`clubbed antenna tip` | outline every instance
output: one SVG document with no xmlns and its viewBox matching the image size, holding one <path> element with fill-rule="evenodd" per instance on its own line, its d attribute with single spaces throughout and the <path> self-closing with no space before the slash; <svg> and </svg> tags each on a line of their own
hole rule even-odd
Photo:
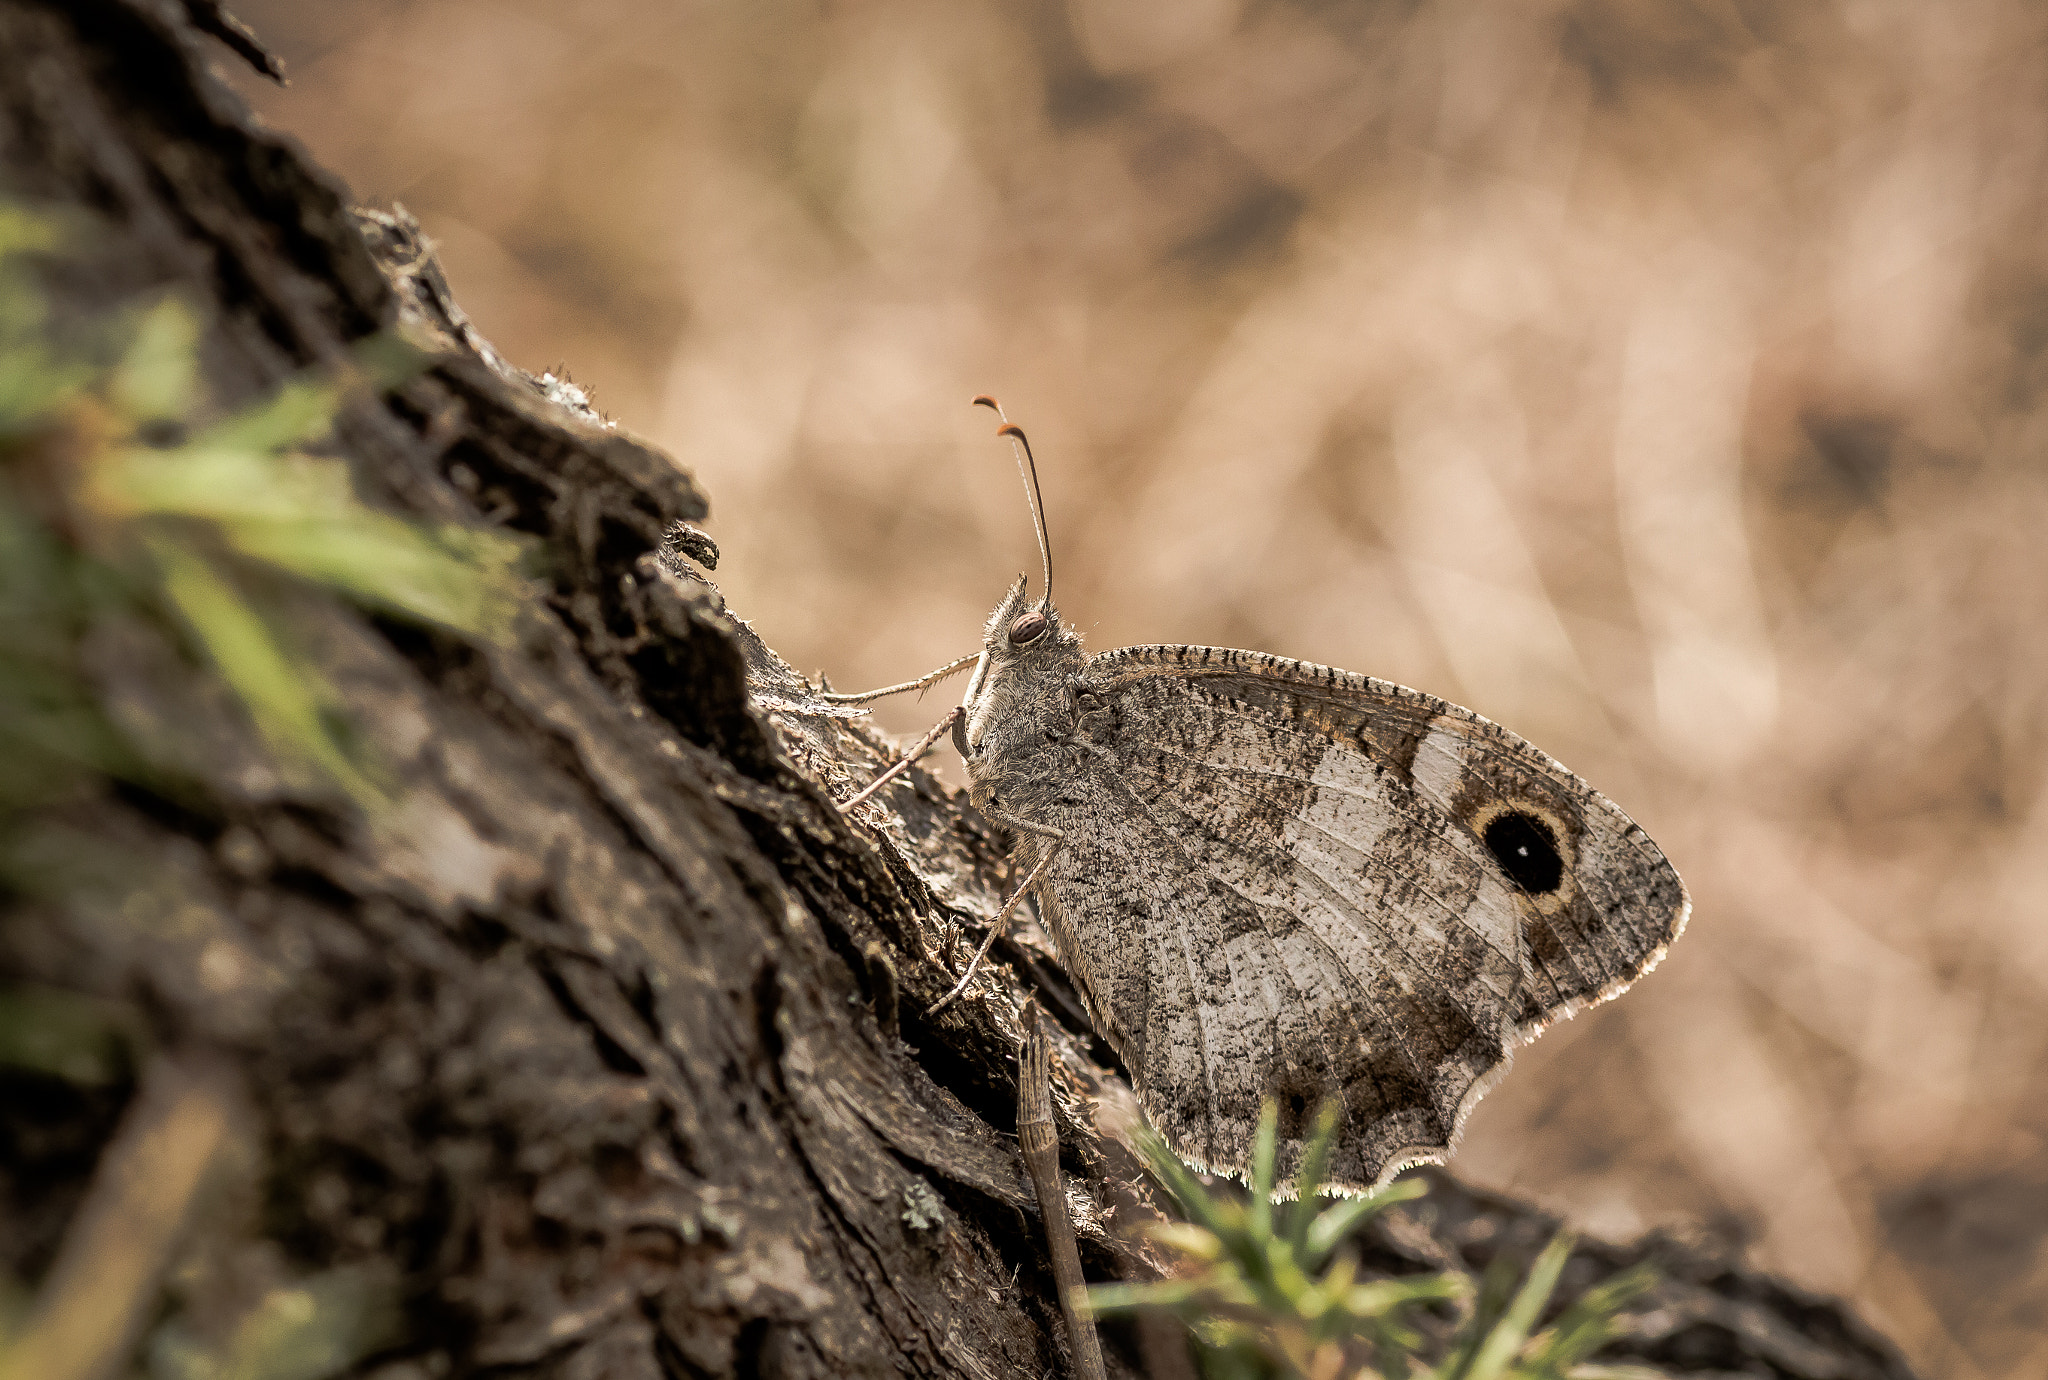
<svg viewBox="0 0 2048 1380">
<path fill-rule="evenodd" d="M 991 395 L 976 395 L 971 405 L 987 407 L 996 412 L 1002 423 L 997 435 L 1010 439 L 1016 449 L 1020 476 L 1024 482 L 1042 558 L 1044 581 L 1040 609 L 1051 615 L 1052 565 L 1038 477 L 1028 439 L 1021 428 L 1009 422 L 1000 405 Z"/>
</svg>

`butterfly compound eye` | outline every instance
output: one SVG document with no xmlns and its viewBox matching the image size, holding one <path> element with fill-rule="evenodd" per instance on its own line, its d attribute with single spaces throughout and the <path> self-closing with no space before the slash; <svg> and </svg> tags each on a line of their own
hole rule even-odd
<svg viewBox="0 0 2048 1380">
<path fill-rule="evenodd" d="M 1022 646 L 1035 641 L 1045 633 L 1050 624 L 1042 611 L 1032 610 L 1015 619 L 1009 629 L 1008 638 L 1012 646 Z"/>
<path fill-rule="evenodd" d="M 1482 841 L 1511 878 L 1532 896 L 1541 896 L 1555 891 L 1562 882 L 1564 864 L 1555 838 L 1546 822 L 1526 813 L 1511 809 L 1495 816 L 1484 828 Z"/>
</svg>

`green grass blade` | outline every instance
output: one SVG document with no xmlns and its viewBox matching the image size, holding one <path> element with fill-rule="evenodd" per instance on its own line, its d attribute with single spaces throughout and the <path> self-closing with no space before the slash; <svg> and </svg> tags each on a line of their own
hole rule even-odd
<svg viewBox="0 0 2048 1380">
<path fill-rule="evenodd" d="M 1166 1221 L 1148 1225 L 1146 1232 L 1151 1239 L 1186 1260 L 1203 1264 L 1212 1264 L 1224 1257 L 1225 1249 L 1221 1240 L 1205 1228 L 1191 1222 Z"/>
<path fill-rule="evenodd" d="M 1617 1315 L 1630 1301 L 1654 1285 L 1657 1277 L 1655 1269 L 1646 1263 L 1623 1270 L 1581 1295 L 1536 1342 L 1526 1359 L 1529 1366 L 1537 1375 L 1564 1376 L 1618 1333 L 1614 1323 Z"/>
<path fill-rule="evenodd" d="M 1269 1097 L 1262 1104 L 1257 1127 L 1250 1170 L 1249 1228 L 1254 1240 L 1262 1244 L 1272 1235 L 1272 1196 L 1275 1185 L 1275 1169 L 1277 1153 L 1277 1104 Z"/>
<path fill-rule="evenodd" d="M 201 555 L 164 537 L 147 537 L 146 544 L 162 575 L 164 592 L 233 690 L 237 693 L 274 749 L 312 763 L 362 805 L 382 804 L 384 795 L 355 763 L 326 720 L 322 710 L 331 697 L 318 670 L 290 655 L 264 622 L 226 578 Z"/>
<path fill-rule="evenodd" d="M 207 428 L 194 437 L 193 449 L 263 453 L 309 442 L 328 434 L 340 404 L 343 385 L 330 378 L 306 376 L 286 382 L 273 395 Z"/>
<path fill-rule="evenodd" d="M 1133 1135 L 1134 1142 L 1145 1158 L 1153 1175 L 1174 1199 L 1185 1216 L 1225 1240 L 1242 1233 L 1240 1224 L 1231 1221 L 1201 1182 L 1164 1140 L 1149 1127 L 1139 1126 Z"/>
<path fill-rule="evenodd" d="M 0 261 L 15 254 L 45 252 L 57 247 L 62 239 L 62 227 L 55 217 L 34 211 L 15 201 L 0 198 Z"/>
<path fill-rule="evenodd" d="M 129 419 L 140 421 L 175 419 L 188 415 L 203 398 L 203 384 L 199 375 L 198 345 L 202 324 L 197 314 L 178 296 L 167 296 L 143 313 L 136 323 L 131 341 L 107 382 L 108 397 Z"/>
<path fill-rule="evenodd" d="M 1525 1344 L 1551 1294 L 1574 1243 L 1567 1233 L 1559 1233 L 1539 1256 L 1513 1300 L 1475 1350 L 1460 1380 L 1500 1380 Z"/>
<path fill-rule="evenodd" d="M 224 523 L 223 532 L 234 549 L 307 579 L 342 591 L 362 603 L 405 618 L 436 624 L 477 639 L 503 644 L 509 641 L 525 595 L 515 568 L 525 548 L 512 538 L 490 533 L 461 533 L 468 541 L 449 541 L 460 529 L 437 535 L 365 507 L 337 520 L 252 520 Z"/>
<path fill-rule="evenodd" d="M 313 441 L 328 433 L 350 388 L 366 386 L 382 392 L 417 375 L 432 362 L 432 357 L 395 336 L 379 335 L 357 343 L 351 367 L 340 375 L 307 374 L 286 382 L 273 395 L 209 427 L 194 438 L 194 447 L 263 452 L 276 451 Z"/>
<path fill-rule="evenodd" d="M 126 449 L 114 453 L 97 469 L 93 491 L 100 508 L 114 515 L 173 515 L 218 523 L 227 542 L 246 555 L 343 592 L 383 611 L 444 626 L 484 641 L 506 642 L 526 593 L 517 571 L 527 544 L 508 534 L 453 527 L 428 530 L 357 502 L 345 463 L 299 456 L 278 457 L 196 444 L 169 451 Z"/>
<path fill-rule="evenodd" d="M 1406 1307 L 1422 1303 L 1459 1301 L 1471 1295 L 1471 1283 L 1466 1277 L 1451 1272 L 1372 1281 L 1353 1286 L 1344 1299 L 1344 1310 L 1357 1320 L 1390 1318 Z"/>
<path fill-rule="evenodd" d="M 352 363 L 363 384 L 380 393 L 399 387 L 422 373 L 434 363 L 434 356 L 392 333 L 382 332 L 360 339 L 351 348 Z"/>
<path fill-rule="evenodd" d="M 1206 1290 L 1202 1280 L 1174 1279 L 1156 1282 L 1095 1284 L 1086 1287 L 1086 1305 L 1089 1312 L 1097 1316 L 1105 1316 L 1147 1308 L 1173 1310 L 1202 1299 Z"/>
<path fill-rule="evenodd" d="M 1305 1239 L 1304 1267 L 1315 1268 L 1365 1219 L 1395 1204 L 1423 1196 L 1428 1190 L 1427 1182 L 1417 1179 L 1396 1182 L 1372 1193 L 1344 1200 L 1318 1214 L 1309 1225 Z"/>
<path fill-rule="evenodd" d="M 1303 1256 L 1309 1229 L 1321 1206 L 1318 1199 L 1335 1142 L 1341 1104 L 1333 1099 L 1325 1099 L 1318 1108 L 1310 1136 L 1306 1144 L 1296 1183 L 1297 1197 L 1288 1214 L 1288 1243 L 1297 1257 Z"/>
<path fill-rule="evenodd" d="M 94 472 L 91 489 L 94 502 L 111 516 L 162 514 L 222 521 L 236 519 L 337 520 L 359 507 L 346 465 L 341 461 L 267 455 L 253 450 L 197 442 L 174 450 L 124 449 L 109 453 Z"/>
<path fill-rule="evenodd" d="M 1480 1280 L 1471 1313 L 1460 1327 L 1447 1354 L 1436 1372 L 1440 1380 L 1462 1380 L 1477 1350 L 1506 1310 L 1514 1295 L 1518 1276 L 1515 1262 L 1506 1255 L 1499 1255 L 1490 1263 Z"/>
<path fill-rule="evenodd" d="M 96 372 L 90 365 L 64 359 L 37 342 L 29 342 L 0 350 L 0 439 L 30 432 L 86 387 Z"/>
</svg>

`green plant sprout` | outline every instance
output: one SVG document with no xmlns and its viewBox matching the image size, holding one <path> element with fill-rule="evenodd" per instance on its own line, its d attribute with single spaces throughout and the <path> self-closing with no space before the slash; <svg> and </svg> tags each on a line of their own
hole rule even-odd
<svg viewBox="0 0 2048 1380">
<path fill-rule="evenodd" d="M 1625 1304 L 1654 1281 L 1647 1265 L 1619 1273 L 1586 1293 L 1543 1330 L 1535 1330 L 1574 1243 L 1567 1233 L 1554 1238 L 1517 1286 L 1515 1266 L 1498 1258 L 1476 1288 L 1470 1276 L 1454 1272 L 1360 1280 L 1356 1255 L 1342 1248 L 1355 1229 L 1385 1209 L 1427 1193 L 1426 1184 L 1406 1180 L 1360 1197 L 1318 1200 L 1338 1124 L 1334 1103 L 1321 1108 L 1302 1159 L 1295 1201 L 1274 1205 L 1278 1110 L 1270 1100 L 1261 1111 L 1247 1199 L 1210 1189 L 1150 1129 L 1140 1131 L 1138 1148 L 1188 1220 L 1158 1225 L 1150 1234 L 1180 1258 L 1182 1273 L 1165 1281 L 1091 1286 L 1088 1304 L 1098 1316 L 1149 1308 L 1171 1313 L 1189 1325 L 1203 1345 L 1205 1368 L 1217 1380 L 1280 1376 L 1312 1380 L 1622 1380 L 1655 1372 L 1589 1365 L 1586 1359 L 1619 1333 L 1614 1321 Z M 1447 1342 L 1433 1340 L 1418 1323 L 1422 1309 L 1456 1309 L 1457 1323 Z"/>
<path fill-rule="evenodd" d="M 209 319 L 175 291 L 95 317 L 56 312 L 37 263 L 93 245 L 100 228 L 76 213 L 0 201 L 0 619 L 0 884 L 11 890 L 60 892 L 84 875 L 103 880 L 123 859 L 69 857 L 31 812 L 97 777 L 120 777 L 176 797 L 186 786 L 155 745 L 112 713 L 89 669 L 93 637 L 137 622 L 163 628 L 220 677 L 282 765 L 295 764 L 369 811 L 390 802 L 384 771 L 352 739 L 346 705 L 291 628 L 307 606 L 291 587 L 330 592 L 368 610 L 443 629 L 476 645 L 509 645 L 533 601 L 521 569 L 528 543 L 510 534 L 404 520 L 360 500 L 345 461 L 309 454 L 355 397 L 400 386 L 432 360 L 388 334 L 361 341 L 343 367 L 297 376 L 254 403 L 224 415 L 208 398 L 200 361 Z M 153 1329 L 143 1352 L 156 1380 L 321 1380 L 349 1369 L 395 1336 L 402 1316 L 397 1282 L 386 1271 L 346 1266 L 272 1289 L 217 1341 L 176 1312 Z M 96 1089 L 130 1078 L 140 1051 L 126 1007 L 76 994 L 11 983 L 0 987 L 0 1067 Z M 107 1268 L 79 1273 L 38 1306 L 18 1281 L 0 1276 L 0 1380 L 52 1380 L 104 1372 L 96 1345 L 150 1275 Z"/>
<path fill-rule="evenodd" d="M 212 421 L 198 356 L 207 321 L 176 293 L 97 323 L 54 322 L 31 261 L 81 237 L 77 225 L 0 200 L 0 582 L 10 593 L 0 626 L 0 804 L 32 804 L 79 770 L 145 779 L 143 755 L 109 722 L 76 665 L 76 644 L 102 618 L 137 610 L 177 626 L 244 704 L 274 755 L 308 765 L 366 808 L 385 804 L 388 792 L 377 767 L 352 744 L 341 698 L 289 633 L 278 575 L 335 592 L 370 610 L 439 627 L 475 643 L 507 644 L 529 596 L 520 568 L 527 544 L 506 533 L 406 521 L 360 501 L 345 461 L 308 455 L 304 448 L 327 435 L 351 395 L 396 387 L 431 363 L 427 355 L 388 335 L 362 341 L 346 368 L 298 377 L 252 405 Z"/>
</svg>

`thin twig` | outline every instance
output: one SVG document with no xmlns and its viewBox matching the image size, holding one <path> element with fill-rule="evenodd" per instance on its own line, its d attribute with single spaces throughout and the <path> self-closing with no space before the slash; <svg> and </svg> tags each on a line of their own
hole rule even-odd
<svg viewBox="0 0 2048 1380">
<path fill-rule="evenodd" d="M 159 1305 L 158 1286 L 207 1172 L 233 1131 L 233 1079 L 226 1067 L 208 1058 L 166 1054 L 153 1061 L 116 1135 L 102 1155 L 83 1203 L 78 1207 L 25 1326 L 0 1348 L 0 1376 L 8 1380 L 103 1380 L 119 1371 L 140 1328 Z"/>
<path fill-rule="evenodd" d="M 1035 1005 L 1027 1003 L 1023 1016 L 1027 1030 L 1020 1063 L 1017 1128 L 1022 1153 L 1040 1205 L 1056 1286 L 1077 1371 L 1083 1380 L 1106 1380 L 1104 1362 L 1093 1319 L 1085 1312 L 1085 1287 L 1074 1233 L 1058 1165 L 1058 1137 L 1052 1114 L 1050 1048 Z"/>
</svg>

